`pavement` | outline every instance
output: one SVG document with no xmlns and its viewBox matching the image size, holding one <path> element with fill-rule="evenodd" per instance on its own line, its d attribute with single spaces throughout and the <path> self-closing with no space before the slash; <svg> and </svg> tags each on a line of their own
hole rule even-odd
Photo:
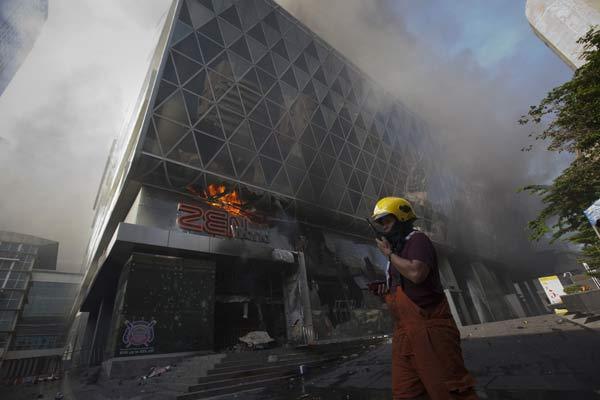
<svg viewBox="0 0 600 400">
<path fill-rule="evenodd" d="M 532 400 L 575 399 L 579 400 L 600 399 L 600 375 L 597 370 L 600 363 L 600 326 L 553 315 L 534 317 L 476 325 L 461 328 L 463 353 L 467 367 L 476 378 L 478 393 L 481 399 L 523 399 Z M 309 371 L 303 378 L 289 380 L 284 387 L 257 390 L 232 396 L 221 397 L 222 400 L 231 399 L 263 400 L 290 399 L 304 400 L 315 399 L 374 400 L 391 398 L 391 343 L 387 343 L 362 354 L 348 354 L 344 360 L 320 369 Z M 139 385 L 139 380 L 112 380 L 94 379 L 93 373 L 83 376 L 66 376 L 62 381 L 38 385 L 26 385 L 0 390 L 0 399 L 5 400 L 35 399 L 38 393 L 43 393 L 45 399 L 52 399 L 57 391 L 63 391 L 67 400 L 144 399 L 162 399 L 173 398 L 173 394 L 161 390 L 165 383 L 180 375 L 190 373 L 182 367 L 176 367 L 173 371 L 145 385 Z"/>
</svg>

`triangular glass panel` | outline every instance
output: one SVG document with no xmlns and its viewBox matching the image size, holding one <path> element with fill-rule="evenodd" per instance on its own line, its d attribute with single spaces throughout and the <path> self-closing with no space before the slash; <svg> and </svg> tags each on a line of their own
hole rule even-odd
<svg viewBox="0 0 600 400">
<path fill-rule="evenodd" d="M 241 37 L 241 38 L 231 45 L 230 49 L 247 60 L 251 62 L 252 60 L 246 41 L 244 37 Z"/>
<path fill-rule="evenodd" d="M 318 198 L 326 186 L 327 181 L 326 180 L 314 175 L 309 175 L 313 190 L 313 192 L 317 198 Z"/>
<path fill-rule="evenodd" d="M 364 160 L 363 153 L 361 153 L 361 154 L 358 158 L 356 164 L 356 168 L 366 172 L 369 172 L 369 170 Z"/>
<path fill-rule="evenodd" d="M 356 129 L 350 129 L 347 135 L 347 141 L 352 144 L 358 147 L 360 147 L 361 146 L 356 135 L 355 130 Z"/>
<path fill-rule="evenodd" d="M 240 79 L 239 83 L 246 88 L 251 90 L 255 92 L 261 92 L 261 87 L 258 79 L 257 72 L 256 68 L 252 68 Z"/>
<path fill-rule="evenodd" d="M 219 26 L 220 26 L 223 39 L 226 46 L 229 46 L 241 37 L 243 33 L 240 30 L 224 20 L 220 18 L 217 18 Z"/>
<path fill-rule="evenodd" d="M 264 174 L 262 170 L 262 167 L 257 156 L 247 169 L 242 179 L 244 182 L 248 182 L 255 185 L 260 186 L 265 186 L 265 181 Z"/>
<path fill-rule="evenodd" d="M 263 125 L 268 127 L 272 126 L 268 113 L 267 109 L 264 103 L 261 101 L 249 115 L 250 119 Z"/>
<path fill-rule="evenodd" d="M 263 22 L 261 23 L 264 31 L 267 42 L 269 47 L 273 46 L 276 43 L 281 39 L 281 35 L 275 30 Z"/>
<path fill-rule="evenodd" d="M 232 6 L 220 14 L 220 18 L 221 17 L 231 24 L 237 28 L 241 30 L 243 29 L 241 23 L 238 13 L 238 12 L 235 6 Z"/>
<path fill-rule="evenodd" d="M 198 120 L 210 109 L 211 103 L 205 99 L 195 95 L 187 91 L 183 91 L 185 101 L 188 114 L 190 118 L 191 125 L 195 125 Z"/>
<path fill-rule="evenodd" d="M 229 57 L 231 65 L 235 79 L 239 81 L 247 72 L 252 66 L 252 65 L 241 57 L 232 52 L 228 52 Z"/>
<path fill-rule="evenodd" d="M 330 138 L 334 148 L 336 156 L 340 154 L 344 144 L 344 141 L 340 138 L 334 135 L 330 135 Z"/>
<path fill-rule="evenodd" d="M 319 67 L 315 73 L 314 76 L 315 80 L 316 79 L 322 84 L 326 86 L 327 86 L 327 81 L 323 72 L 323 71 L 322 67 Z"/>
<path fill-rule="evenodd" d="M 268 51 L 268 49 L 260 43 L 254 39 L 250 37 L 246 37 L 247 43 L 254 62 L 257 62 L 262 59 L 262 58 Z"/>
<path fill-rule="evenodd" d="M 173 57 L 178 74 L 179 80 L 182 85 L 193 76 L 202 68 L 201 65 L 190 59 L 173 51 Z"/>
<path fill-rule="evenodd" d="M 354 162 L 350 154 L 350 152 L 348 148 L 348 145 L 345 145 L 340 154 L 340 160 L 343 161 L 348 164 L 353 165 Z"/>
<path fill-rule="evenodd" d="M 281 168 L 282 164 L 279 162 L 268 158 L 263 156 L 259 156 L 262 165 L 266 183 L 269 186 Z"/>
<path fill-rule="evenodd" d="M 290 138 L 286 136 L 278 134 L 277 136 L 277 140 L 279 144 L 280 149 L 282 158 L 283 159 L 285 160 L 288 156 L 295 142 Z"/>
<path fill-rule="evenodd" d="M 192 22 L 190 18 L 189 12 L 186 4 L 183 1 L 178 17 L 179 20 L 191 27 L 192 26 Z"/>
<path fill-rule="evenodd" d="M 273 180 L 272 184 L 272 188 L 284 194 L 291 195 L 294 193 L 288 179 L 285 169 L 281 168 L 277 177 Z"/>
<path fill-rule="evenodd" d="M 226 144 L 217 155 L 210 163 L 207 168 L 209 170 L 216 173 L 224 175 L 229 176 L 235 177 L 235 172 L 228 149 Z"/>
<path fill-rule="evenodd" d="M 352 167 L 342 162 L 339 162 L 338 165 L 339 168 L 342 173 L 345 183 L 349 183 L 352 173 Z"/>
<path fill-rule="evenodd" d="M 286 72 L 282 75 L 281 80 L 285 82 L 296 89 L 298 88 L 298 87 L 292 67 L 290 67 L 287 72 Z"/>
<path fill-rule="evenodd" d="M 223 138 L 224 136 L 221 126 L 221 122 L 217 111 L 217 107 L 212 107 L 208 113 L 201 119 L 194 128 L 203 132 L 219 138 Z"/>
<path fill-rule="evenodd" d="M 294 72 L 298 83 L 298 87 L 299 89 L 303 89 L 307 84 L 310 80 L 310 77 L 304 72 L 298 68 L 294 66 Z"/>
<path fill-rule="evenodd" d="M 234 78 L 233 70 L 228 57 L 227 52 L 223 52 L 215 58 L 209 65 L 209 68 L 217 72 L 221 75 L 232 81 L 236 78 Z M 213 88 L 217 89 L 217 86 L 213 84 Z M 216 97 L 217 99 L 220 97 Z M 216 89 L 215 92 L 216 95 Z"/>
<path fill-rule="evenodd" d="M 354 210 L 350 201 L 349 197 L 347 193 L 346 192 L 342 198 L 339 208 L 339 210 L 346 213 L 353 214 Z"/>
<path fill-rule="evenodd" d="M 377 197 L 379 195 L 378 194 L 373 185 L 372 181 L 373 180 L 369 177 L 366 181 L 364 192 L 367 196 L 373 197 Z"/>
<path fill-rule="evenodd" d="M 316 150 L 304 145 L 300 145 L 303 158 L 307 166 L 311 165 L 316 155 Z"/>
<path fill-rule="evenodd" d="M 312 81 L 312 82 L 314 86 L 317 96 L 318 101 L 320 102 L 324 99 L 328 92 L 328 91 L 327 87 L 323 85 L 319 82 L 315 80 Z"/>
<path fill-rule="evenodd" d="M 284 135 L 287 135 L 288 137 L 295 138 L 295 133 L 293 129 L 293 127 L 290 121 L 291 121 L 291 116 L 287 112 L 282 118 L 278 125 L 276 126 L 276 130 L 280 133 Z"/>
<path fill-rule="evenodd" d="M 230 88 L 234 86 L 234 82 L 230 79 L 212 70 L 208 70 L 208 74 L 214 94 L 214 98 L 218 101 Z M 229 65 L 223 61 L 220 64 L 225 73 L 225 70 Z M 217 67 L 219 66 L 215 65 Z"/>
<path fill-rule="evenodd" d="M 213 100 L 212 92 L 210 86 L 206 71 L 201 69 L 184 87 L 185 89 L 210 100 Z"/>
<path fill-rule="evenodd" d="M 277 76 L 280 76 L 285 72 L 289 65 L 288 61 L 282 57 L 274 53 L 271 53 L 273 61 L 275 66 L 275 70 L 277 71 Z"/>
<path fill-rule="evenodd" d="M 243 28 L 246 30 L 257 23 L 260 18 L 259 18 L 255 3 L 254 1 L 240 1 L 236 3 L 238 8 L 238 13 L 240 17 Z"/>
<path fill-rule="evenodd" d="M 261 154 L 266 156 L 277 160 L 281 160 L 281 156 L 276 138 L 274 134 L 271 134 L 263 146 L 260 150 Z"/>
<path fill-rule="evenodd" d="M 159 115 L 180 123 L 185 125 L 189 125 L 189 122 L 183 98 L 182 94 L 180 90 L 177 90 L 172 96 L 162 103 L 162 105 L 157 108 L 155 112 Z"/>
<path fill-rule="evenodd" d="M 284 43 L 284 41 L 282 38 L 278 43 L 273 46 L 272 51 L 276 52 L 279 55 L 287 60 L 291 59 L 290 58 L 288 51 Z"/>
<path fill-rule="evenodd" d="M 316 99 L 317 97 L 316 92 L 315 92 L 313 83 L 310 80 L 301 92 L 311 98 Z"/>
<path fill-rule="evenodd" d="M 359 203 L 361 199 L 361 194 L 353 191 L 349 189 L 348 194 L 349 198 L 351 203 L 352 203 L 353 208 L 356 210 L 359 205 Z"/>
<path fill-rule="evenodd" d="M 219 107 L 219 112 L 220 114 L 224 132 L 227 137 L 231 137 L 241 123 L 244 119 L 244 117 L 229 109 L 224 107 L 223 100 L 222 100 L 218 107 Z M 238 110 L 241 109 L 241 102 L 240 107 Z"/>
<path fill-rule="evenodd" d="M 304 52 L 302 57 L 306 60 L 306 64 L 308 68 L 308 74 L 312 76 L 313 73 L 318 69 L 320 65 L 319 60 L 311 56 Z"/>
<path fill-rule="evenodd" d="M 268 137 L 270 133 L 269 129 L 259 124 L 250 121 L 250 125 L 253 139 L 254 139 L 254 143 L 257 149 L 261 148 L 264 143 Z"/>
<path fill-rule="evenodd" d="M 161 165 L 161 169 L 162 167 L 161 160 L 153 156 L 142 153 L 140 159 L 135 165 L 134 176 L 137 178 L 150 174 L 154 169 Z"/>
<path fill-rule="evenodd" d="M 322 107 L 321 109 L 323 113 L 323 115 L 325 119 L 326 127 L 327 129 L 331 129 L 332 126 L 335 121 L 336 117 L 336 114 L 332 111 L 331 111 L 326 108 Z"/>
<path fill-rule="evenodd" d="M 297 193 L 297 197 L 304 201 L 313 202 L 315 201 L 315 197 L 312 189 L 312 185 L 309 176 L 307 176 Z"/>
<path fill-rule="evenodd" d="M 171 186 L 167 177 L 165 167 L 165 163 L 161 162 L 159 166 L 150 173 L 143 177 L 143 182 L 145 183 L 160 187 L 167 187 L 167 188 Z"/>
<path fill-rule="evenodd" d="M 333 158 L 323 154 L 320 155 L 321 161 L 321 162 L 325 171 L 325 175 L 327 178 L 332 171 L 334 167 L 336 161 L 335 158 Z"/>
<path fill-rule="evenodd" d="M 156 132 L 162 149 L 164 154 L 167 154 L 178 141 L 185 135 L 188 130 L 188 128 L 177 124 L 162 118 L 154 117 Z"/>
<path fill-rule="evenodd" d="M 318 59 L 319 57 L 314 42 L 311 41 L 308 45 L 305 50 L 305 52 L 313 57 L 313 58 Z"/>
<path fill-rule="evenodd" d="M 206 63 L 208 63 L 223 51 L 224 47 L 214 42 L 201 34 L 197 34 L 197 36 L 203 56 Z"/>
<path fill-rule="evenodd" d="M 302 134 L 301 133 L 300 142 L 303 144 L 311 147 L 316 148 L 316 143 L 311 129 L 308 125 Z"/>
<path fill-rule="evenodd" d="M 283 94 L 278 84 L 275 84 L 268 93 L 266 97 L 274 102 L 278 104 L 284 104 L 284 101 Z"/>
<path fill-rule="evenodd" d="M 160 83 L 158 91 L 156 97 L 155 104 L 158 105 L 173 93 L 177 88 L 178 87 L 164 80 L 163 79 Z"/>
<path fill-rule="evenodd" d="M 326 174 L 319 157 L 316 157 L 309 170 L 309 174 L 317 176 L 321 178 L 326 178 Z"/>
<path fill-rule="evenodd" d="M 168 155 L 167 157 L 172 160 L 197 167 L 201 167 L 201 162 L 194 138 L 192 133 L 188 133 L 183 140 L 178 143 Z"/>
<path fill-rule="evenodd" d="M 297 190 L 300 186 L 303 180 L 305 175 L 305 171 L 301 169 L 296 168 L 286 164 L 285 168 L 288 174 L 292 187 Z"/>
<path fill-rule="evenodd" d="M 265 101 L 269 114 L 271 120 L 273 125 L 276 125 L 283 116 L 285 112 L 283 108 L 282 108 L 278 105 L 274 103 L 269 101 Z"/>
<path fill-rule="evenodd" d="M 327 126 L 326 125 L 326 124 L 321 111 L 320 109 L 317 109 L 313 115 L 311 122 L 311 123 L 319 125 L 323 127 Z"/>
<path fill-rule="evenodd" d="M 211 20 L 215 17 L 215 15 L 212 10 L 212 4 L 211 7 L 207 7 L 207 4 L 202 4 L 206 2 L 199 0 L 191 0 L 187 2 L 190 18 L 192 22 L 192 26 L 195 30 L 199 28 Z"/>
<path fill-rule="evenodd" d="M 197 131 L 194 131 L 194 134 L 199 152 L 204 165 L 206 166 L 223 145 L 224 141 L 209 136 Z"/>
<path fill-rule="evenodd" d="M 248 115 L 257 104 L 260 99 L 260 95 L 251 90 L 244 86 L 240 86 L 239 90 L 246 113 Z"/>
<path fill-rule="evenodd" d="M 243 148 L 235 145 L 230 145 L 230 149 L 232 157 L 237 174 L 238 177 L 241 177 L 243 173 L 253 159 L 254 153 Z"/>
<path fill-rule="evenodd" d="M 248 31 L 248 35 L 250 36 L 261 43 L 265 46 L 268 46 L 268 44 L 262 28 L 262 24 L 258 23 L 253 28 Z"/>
<path fill-rule="evenodd" d="M 282 81 L 281 80 L 280 85 L 283 93 L 286 106 L 291 107 L 298 93 L 297 89 L 289 85 Z"/>
<path fill-rule="evenodd" d="M 238 0 L 212 0 L 213 7 L 214 13 L 219 14 L 226 10 L 234 4 Z M 206 1 L 211 1 L 209 0 L 203 0 Z"/>
<path fill-rule="evenodd" d="M 271 28 L 278 32 L 278 33 L 282 33 L 281 32 L 278 21 L 277 22 L 276 12 L 274 11 L 268 15 L 264 18 L 264 22 Z"/>
<path fill-rule="evenodd" d="M 331 89 L 341 96 L 343 95 L 342 89 L 340 85 L 338 80 L 336 80 L 331 87 Z"/>
<path fill-rule="evenodd" d="M 167 56 L 165 66 L 163 72 L 162 78 L 175 84 L 179 84 L 175 70 L 172 60 L 170 52 Z"/>
<path fill-rule="evenodd" d="M 349 188 L 358 192 L 362 192 L 362 188 L 357 178 L 355 172 L 351 177 L 348 186 Z"/>
<path fill-rule="evenodd" d="M 154 126 L 153 122 L 150 120 L 146 134 L 145 138 L 143 140 L 143 146 L 142 150 L 146 152 L 162 156 L 162 152 L 159 143 Z"/>
<path fill-rule="evenodd" d="M 276 79 L 262 70 L 260 69 L 256 69 L 256 73 L 258 77 L 260 84 L 260 89 L 261 87 L 263 93 L 267 93 L 271 88 L 276 81 Z M 283 97 L 281 97 L 281 104 L 283 104 Z"/>
<path fill-rule="evenodd" d="M 336 154 L 334 150 L 333 146 L 329 137 L 326 137 L 324 141 L 320 150 L 323 154 L 327 154 L 333 157 L 336 157 Z"/>
<path fill-rule="evenodd" d="M 341 197 L 343 193 L 343 187 L 339 187 L 335 185 L 331 184 L 327 184 L 321 196 L 321 200 L 325 206 L 330 207 L 328 208 L 336 209 L 340 201 Z"/>
<path fill-rule="evenodd" d="M 271 55 L 272 54 L 268 53 L 257 63 L 257 66 L 261 68 L 265 71 L 269 73 L 274 76 L 278 76 L 274 66 Z"/>
<path fill-rule="evenodd" d="M 347 184 L 343 176 L 338 162 L 332 169 L 330 180 L 331 183 L 338 185 L 344 188 Z"/>
<path fill-rule="evenodd" d="M 328 107 L 330 109 L 328 110 L 334 111 L 334 107 L 333 103 L 331 99 L 331 93 L 328 93 L 323 100 L 322 104 Z M 343 136 L 340 132 L 339 136 L 343 137 Z M 335 129 L 335 125 L 334 123 L 333 129 Z M 335 134 L 335 131 L 334 132 Z"/>
<path fill-rule="evenodd" d="M 193 29 L 189 26 L 185 24 L 180 21 L 177 21 L 174 29 L 173 34 L 170 40 L 170 46 L 171 46 L 177 43 L 182 39 L 188 35 L 193 32 Z"/>
<path fill-rule="evenodd" d="M 195 35 L 191 34 L 175 45 L 173 49 L 181 53 L 199 63 L 203 63 L 203 61 L 197 41 Z"/>
<path fill-rule="evenodd" d="M 287 159 L 288 164 L 298 168 L 305 169 L 306 167 L 306 163 L 304 162 L 304 158 L 302 154 L 301 145 L 297 143 L 294 143 L 291 148 L 291 150 Z"/>
<path fill-rule="evenodd" d="M 209 38 L 222 46 L 226 45 L 225 44 L 222 37 L 218 22 L 216 17 L 198 29 L 198 31 Z"/>
<path fill-rule="evenodd" d="M 247 121 L 243 121 L 240 125 L 238 129 L 230 140 L 231 143 L 234 143 L 253 151 L 255 150 L 253 139 L 252 140 L 250 128 Z"/>
</svg>

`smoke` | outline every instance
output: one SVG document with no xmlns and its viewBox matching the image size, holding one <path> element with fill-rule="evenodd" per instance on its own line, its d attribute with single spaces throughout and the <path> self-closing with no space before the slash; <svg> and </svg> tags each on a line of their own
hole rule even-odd
<svg viewBox="0 0 600 400">
<path fill-rule="evenodd" d="M 0 194 L 0 229 L 35 235 L 59 241 L 59 270 L 79 271 L 92 224 L 92 206 L 112 140 L 118 135 L 135 101 L 148 68 L 149 56 L 155 45 L 164 15 L 171 3 L 167 0 L 131 0 L 124 2 L 113 0 L 107 2 L 50 0 L 48 17 L 31 51 L 0 98 Z M 16 26 L 30 26 L 36 22 L 25 17 L 16 22 Z"/>
<path fill-rule="evenodd" d="M 570 72 L 529 30 L 521 6 L 516 12 L 521 13 L 520 28 L 516 30 L 509 26 L 498 28 L 507 30 L 480 39 L 480 50 L 456 45 L 466 33 L 460 19 L 441 10 L 438 3 L 427 6 L 420 2 L 341 0 L 278 0 L 281 5 L 382 85 L 428 123 L 440 152 L 433 150 L 425 156 L 434 167 L 429 186 L 429 199 L 437 209 L 450 217 L 449 227 L 450 243 L 466 250 L 508 262 L 524 261 L 532 252 L 526 237 L 525 225 L 540 205 L 525 193 L 516 194 L 517 189 L 527 184 L 546 182 L 555 177 L 565 165 L 565 161 L 543 151 L 521 152 L 521 148 L 530 143 L 529 128 L 519 127 L 517 120 L 550 89 L 570 77 Z M 417 16 L 421 25 L 411 30 Z M 489 2 L 489 12 L 495 8 L 495 2 Z M 467 12 L 469 6 L 463 4 L 460 12 Z"/>
</svg>

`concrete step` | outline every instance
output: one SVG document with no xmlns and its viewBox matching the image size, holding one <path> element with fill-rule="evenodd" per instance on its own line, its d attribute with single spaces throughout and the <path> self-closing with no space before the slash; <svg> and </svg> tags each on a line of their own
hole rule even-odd
<svg viewBox="0 0 600 400">
<path fill-rule="evenodd" d="M 281 370 L 292 371 L 297 371 L 300 365 L 304 365 L 308 367 L 312 367 L 339 359 L 339 357 L 333 357 L 329 358 L 324 358 L 307 362 L 302 362 L 300 363 L 296 362 L 287 364 L 271 366 L 263 366 L 259 368 L 231 371 L 233 372 L 211 374 L 204 377 L 199 377 L 197 382 L 201 384 L 214 381 L 253 376 L 259 374 L 281 371 Z"/>
<path fill-rule="evenodd" d="M 215 365 L 215 368 L 223 368 L 241 366 L 247 365 L 250 363 L 259 361 L 260 362 L 268 362 L 269 357 L 273 356 L 277 357 L 277 360 L 291 360 L 299 358 L 303 358 L 310 353 L 304 352 L 295 352 L 293 353 L 289 353 L 273 354 L 268 356 L 258 355 L 242 360 L 230 360 L 226 357 L 219 363 Z"/>
<path fill-rule="evenodd" d="M 237 385 L 209 389 L 191 392 L 177 396 L 177 400 L 186 400 L 205 399 L 211 397 L 241 392 L 251 389 L 264 387 L 286 381 L 288 379 L 297 375 L 295 374 L 290 374 L 249 382 L 241 383 Z"/>
<path fill-rule="evenodd" d="M 188 392 L 193 392 L 210 389 L 221 387 L 235 386 L 240 384 L 264 380 L 284 376 L 294 375 L 298 372 L 298 368 L 289 368 L 263 373 L 259 373 L 247 376 L 208 381 L 206 382 L 194 385 L 188 387 Z"/>
<path fill-rule="evenodd" d="M 328 356 L 312 355 L 305 355 L 307 356 L 288 359 L 287 358 L 280 360 L 271 362 L 267 362 L 267 360 L 254 360 L 253 362 L 230 367 L 223 367 L 217 366 L 213 369 L 207 372 L 207 376 L 218 374 L 234 372 L 249 371 L 265 367 L 275 367 L 293 364 L 301 364 L 316 361 Z"/>
</svg>

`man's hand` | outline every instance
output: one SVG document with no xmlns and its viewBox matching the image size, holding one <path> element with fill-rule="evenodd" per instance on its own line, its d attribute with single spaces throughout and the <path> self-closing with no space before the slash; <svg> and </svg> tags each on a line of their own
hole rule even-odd
<svg viewBox="0 0 600 400">
<path fill-rule="evenodd" d="M 387 287 L 386 283 L 382 281 L 377 281 L 379 282 L 373 282 L 368 285 L 369 290 L 375 295 L 382 297 L 390 291 Z"/>
<path fill-rule="evenodd" d="M 380 240 L 381 239 L 375 239 L 378 247 L 384 256 L 389 257 L 392 253 L 392 249 L 390 244 L 385 237 Z"/>
</svg>

